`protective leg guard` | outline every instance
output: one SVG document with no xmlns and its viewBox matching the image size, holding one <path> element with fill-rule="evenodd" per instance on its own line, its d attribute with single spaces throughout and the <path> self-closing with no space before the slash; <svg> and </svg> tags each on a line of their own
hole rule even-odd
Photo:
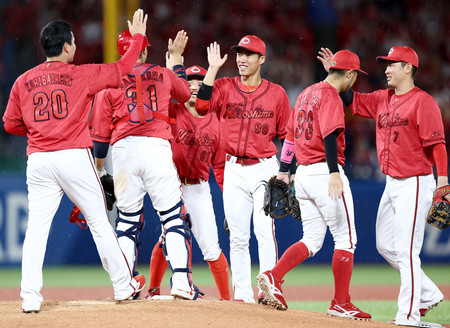
<svg viewBox="0 0 450 328">
<path fill-rule="evenodd" d="M 229 276 L 228 263 L 226 258 L 221 251 L 219 258 L 214 261 L 207 261 L 210 269 L 212 273 L 217 287 L 219 292 L 219 296 L 221 300 L 231 300 L 229 285 Z"/>
<path fill-rule="evenodd" d="M 163 278 L 168 265 L 165 258 L 163 250 L 163 244 L 160 240 L 154 247 L 152 253 L 150 262 L 149 281 L 149 290 L 160 287 Z"/>
<path fill-rule="evenodd" d="M 119 210 L 118 211 L 118 217 L 116 220 L 116 225 L 115 229 L 118 239 L 121 248 L 124 253 L 129 265 L 133 272 L 133 276 L 137 276 L 139 274 L 136 270 L 136 266 L 138 257 L 138 249 L 142 242 L 139 239 L 142 230 L 144 225 L 143 217 L 144 207 L 140 211 L 133 213 L 125 213 Z"/>
<path fill-rule="evenodd" d="M 192 283 L 191 276 L 192 272 L 190 268 L 191 258 L 190 254 L 191 250 L 191 243 L 192 237 L 188 222 L 188 218 L 185 213 L 183 201 L 181 201 L 170 209 L 166 211 L 162 211 L 158 212 L 162 224 L 165 237 L 165 241 L 163 249 L 168 264 L 172 270 L 171 287 L 171 293 L 173 297 L 184 299 L 193 300 L 197 299 L 200 293 Z"/>
</svg>

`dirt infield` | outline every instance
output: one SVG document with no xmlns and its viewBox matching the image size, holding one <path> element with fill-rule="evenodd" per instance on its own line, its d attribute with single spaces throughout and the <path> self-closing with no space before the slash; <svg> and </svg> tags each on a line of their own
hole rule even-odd
<svg viewBox="0 0 450 328">
<path fill-rule="evenodd" d="M 259 305 L 217 300 L 218 295 L 215 287 L 204 288 L 205 298 L 194 302 L 177 300 L 149 301 L 142 300 L 118 303 L 112 301 L 112 288 L 53 288 L 45 287 L 42 292 L 44 299 L 40 314 L 24 314 L 20 312 L 21 303 L 18 288 L 0 289 L 0 327 L 43 327 L 47 328 L 62 327 L 142 327 L 146 326 L 155 327 L 212 327 L 216 328 L 261 327 L 355 328 L 360 327 L 373 328 L 394 327 L 386 322 L 369 321 L 369 322 L 330 317 L 325 314 L 292 309 L 285 311 L 280 311 L 264 306 Z M 284 294 L 287 300 L 317 300 L 332 299 L 333 287 L 301 287 L 289 286 Z M 398 288 L 390 286 L 377 286 L 367 287 L 360 286 L 350 288 L 353 299 L 393 300 L 397 298 Z M 450 286 L 440 286 L 446 298 L 450 298 Z M 170 289 L 162 287 L 162 294 L 168 294 Z"/>
</svg>

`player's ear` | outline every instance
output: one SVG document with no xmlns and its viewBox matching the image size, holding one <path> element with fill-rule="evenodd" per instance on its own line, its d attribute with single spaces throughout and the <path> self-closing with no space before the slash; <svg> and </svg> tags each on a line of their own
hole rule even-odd
<svg viewBox="0 0 450 328">
<path fill-rule="evenodd" d="M 259 59 L 259 61 L 261 65 L 265 63 L 266 57 L 265 56 L 261 56 Z"/>
</svg>

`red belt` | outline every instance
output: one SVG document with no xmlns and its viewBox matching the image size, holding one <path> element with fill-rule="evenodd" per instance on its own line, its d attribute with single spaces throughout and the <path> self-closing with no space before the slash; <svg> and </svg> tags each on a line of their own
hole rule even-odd
<svg viewBox="0 0 450 328">
<path fill-rule="evenodd" d="M 196 178 L 192 178 L 180 177 L 181 182 L 186 185 L 193 185 L 200 184 L 200 179 Z"/>
<path fill-rule="evenodd" d="M 248 165 L 252 165 L 257 164 L 261 162 L 258 158 L 250 158 L 246 156 L 242 157 L 236 157 L 236 163 L 241 165 L 243 166 Z M 229 161 L 230 161 L 232 157 L 231 155 L 227 154 L 226 158 L 228 162 Z"/>
</svg>

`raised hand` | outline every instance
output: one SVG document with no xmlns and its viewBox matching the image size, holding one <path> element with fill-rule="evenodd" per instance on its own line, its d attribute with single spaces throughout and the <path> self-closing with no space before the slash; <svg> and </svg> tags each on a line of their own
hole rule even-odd
<svg viewBox="0 0 450 328">
<path fill-rule="evenodd" d="M 220 50 L 220 45 L 216 42 L 212 43 L 211 43 L 209 47 L 207 47 L 207 55 L 209 66 L 213 68 L 213 67 L 218 69 L 219 68 L 226 62 L 227 58 L 227 54 L 225 54 L 223 58 L 221 57 Z"/>
<path fill-rule="evenodd" d="M 187 33 L 183 30 L 180 30 L 173 41 L 170 37 L 168 43 L 168 50 L 170 54 L 170 56 L 174 56 L 176 58 L 180 58 L 183 53 L 187 43 L 188 39 Z"/>
<path fill-rule="evenodd" d="M 324 48 L 322 47 L 320 51 L 319 49 L 319 56 L 317 56 L 317 60 L 318 58 L 320 62 L 321 61 L 326 71 L 329 72 L 329 69 L 331 64 L 331 60 L 333 56 L 333 54 L 329 48 Z"/>
<path fill-rule="evenodd" d="M 166 62 L 166 68 L 172 70 L 173 68 L 176 64 L 174 62 L 174 56 L 171 56 L 169 52 L 170 51 L 167 51 L 165 56 Z M 181 63 L 183 66 L 184 62 L 184 58 L 185 57 L 181 56 Z"/>
<path fill-rule="evenodd" d="M 135 35 L 133 34 L 138 33 L 144 35 L 145 35 L 148 16 L 147 14 L 144 15 L 143 9 L 139 9 L 135 11 L 132 24 L 129 20 L 127 21 L 129 30 L 131 35 Z"/>
</svg>

